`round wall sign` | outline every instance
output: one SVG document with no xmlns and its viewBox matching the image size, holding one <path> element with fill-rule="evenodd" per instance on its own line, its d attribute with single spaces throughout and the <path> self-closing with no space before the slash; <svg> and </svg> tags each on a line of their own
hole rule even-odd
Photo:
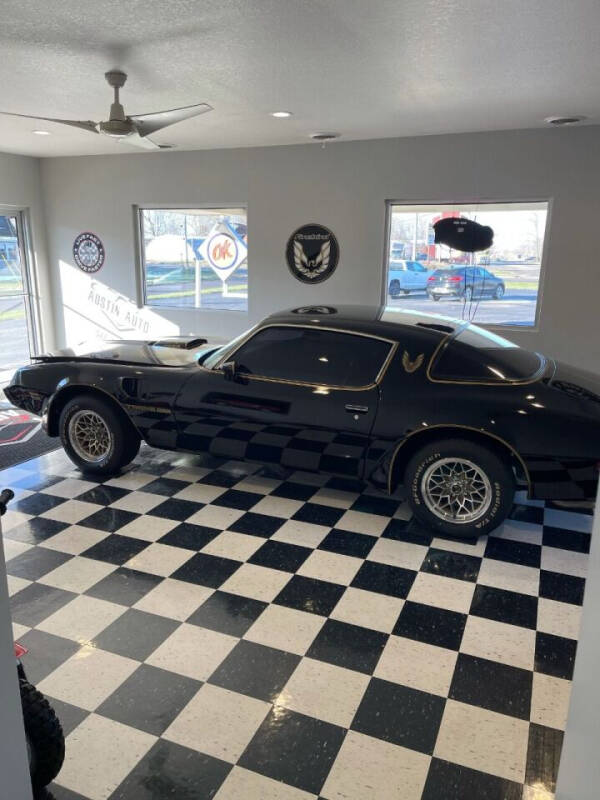
<svg viewBox="0 0 600 800">
<path fill-rule="evenodd" d="M 96 273 L 102 266 L 105 259 L 105 249 L 99 237 L 90 232 L 83 232 L 76 237 L 73 246 L 73 255 L 76 265 L 83 271 L 87 273 Z"/>
<path fill-rule="evenodd" d="M 319 283 L 330 277 L 336 269 L 339 258 L 339 247 L 336 237 L 329 229 L 317 224 L 308 224 L 297 229 L 289 238 L 286 248 L 286 260 L 289 268 L 293 275 L 299 280 L 306 283 Z"/>
</svg>

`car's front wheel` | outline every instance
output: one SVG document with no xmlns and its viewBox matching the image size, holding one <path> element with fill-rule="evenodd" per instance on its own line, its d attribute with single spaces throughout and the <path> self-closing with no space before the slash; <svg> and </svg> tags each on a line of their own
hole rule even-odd
<svg viewBox="0 0 600 800">
<path fill-rule="evenodd" d="M 503 285 L 502 284 L 498 284 L 495 289 L 493 297 L 497 300 L 501 299 L 504 295 L 505 293 L 505 289 Z"/>
<path fill-rule="evenodd" d="M 114 474 L 135 458 L 140 446 L 140 436 L 129 421 L 116 411 L 110 403 L 92 395 L 80 395 L 67 403 L 61 413 L 59 427 L 62 444 L 69 457 L 82 471 L 98 475 L 107 475 Z"/>
<path fill-rule="evenodd" d="M 447 439 L 427 444 L 413 455 L 406 467 L 404 480 L 408 493 L 408 501 L 416 518 L 429 528 L 442 534 L 463 538 L 471 538 L 488 533 L 502 523 L 510 511 L 514 499 L 515 482 L 511 465 L 493 450 L 474 442 L 461 439 Z"/>
</svg>

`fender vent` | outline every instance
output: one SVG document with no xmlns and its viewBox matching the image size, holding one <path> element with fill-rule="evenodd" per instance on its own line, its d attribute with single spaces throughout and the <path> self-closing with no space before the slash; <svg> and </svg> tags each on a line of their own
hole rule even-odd
<svg viewBox="0 0 600 800">
<path fill-rule="evenodd" d="M 208 340 L 204 338 L 195 338 L 193 339 L 166 339 L 150 342 L 150 346 L 161 347 L 168 347 L 176 349 L 188 350 L 192 350 L 204 344 L 207 344 Z"/>
</svg>

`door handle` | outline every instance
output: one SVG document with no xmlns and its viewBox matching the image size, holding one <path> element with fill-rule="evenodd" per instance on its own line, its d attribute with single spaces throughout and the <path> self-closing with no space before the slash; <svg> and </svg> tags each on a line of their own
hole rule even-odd
<svg viewBox="0 0 600 800">
<path fill-rule="evenodd" d="M 369 412 L 369 406 L 350 404 L 345 404 L 345 410 L 350 413 L 359 414 L 364 414 Z"/>
</svg>

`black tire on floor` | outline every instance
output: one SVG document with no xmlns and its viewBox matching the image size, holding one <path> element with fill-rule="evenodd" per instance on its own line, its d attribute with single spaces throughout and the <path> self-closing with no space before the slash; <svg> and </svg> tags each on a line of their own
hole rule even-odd
<svg viewBox="0 0 600 800">
<path fill-rule="evenodd" d="M 29 751 L 29 762 L 32 784 L 34 791 L 38 791 L 49 784 L 58 774 L 63 764 L 65 753 L 65 745 L 63 732 L 59 721 L 54 711 L 44 696 L 28 681 L 20 679 L 20 692 L 25 730 Z"/>
<path fill-rule="evenodd" d="M 66 453 L 76 466 L 84 472 L 96 475 L 109 475 L 117 473 L 120 469 L 132 461 L 138 453 L 141 441 L 140 437 L 130 421 L 116 410 L 110 403 L 96 396 L 89 394 L 82 394 L 69 401 L 61 412 L 59 424 L 60 437 Z M 100 417 L 110 432 L 112 439 L 109 449 L 104 457 L 97 461 L 89 461 L 81 457 L 76 451 L 70 438 L 69 424 L 74 415 L 83 411 L 92 411 Z"/>
<path fill-rule="evenodd" d="M 501 457 L 492 449 L 471 441 L 457 438 L 440 440 L 426 445 L 414 454 L 406 466 L 404 478 L 408 502 L 416 518 L 428 528 L 446 535 L 459 538 L 474 538 L 488 533 L 497 527 L 505 520 L 513 504 L 515 485 L 515 480 L 512 468 L 509 462 Z M 457 523 L 442 518 L 429 509 L 424 493 L 425 487 L 425 479 L 428 469 L 442 459 L 462 459 L 471 462 L 486 476 L 490 486 L 490 500 L 488 508 L 478 517 L 469 522 Z"/>
</svg>

